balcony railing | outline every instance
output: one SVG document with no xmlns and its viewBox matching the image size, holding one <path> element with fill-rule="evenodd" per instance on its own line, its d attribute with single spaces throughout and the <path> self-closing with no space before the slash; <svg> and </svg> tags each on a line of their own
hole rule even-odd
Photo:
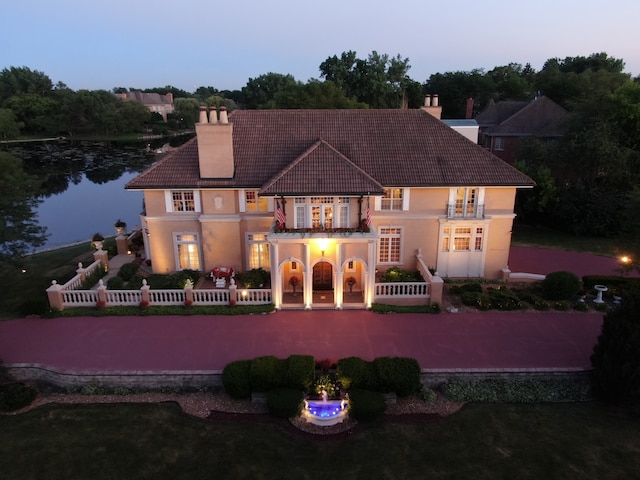
<svg viewBox="0 0 640 480">
<path fill-rule="evenodd" d="M 469 206 L 464 206 L 461 212 L 459 206 L 457 210 L 455 202 L 452 204 L 448 204 L 447 213 L 447 218 L 484 218 L 484 205 L 474 205 L 472 210 Z"/>
</svg>

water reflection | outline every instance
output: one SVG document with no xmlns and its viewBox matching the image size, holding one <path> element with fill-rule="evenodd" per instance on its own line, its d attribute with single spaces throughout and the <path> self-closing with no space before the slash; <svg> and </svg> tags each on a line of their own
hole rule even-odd
<svg viewBox="0 0 640 480">
<path fill-rule="evenodd" d="M 41 201 L 37 211 L 39 225 L 47 227 L 48 239 L 44 249 L 60 246 L 87 240 L 97 231 L 109 236 L 114 233 L 113 223 L 118 219 L 125 221 L 130 228 L 139 224 L 139 214 L 142 209 L 142 193 L 125 191 L 123 186 L 159 158 L 156 151 L 167 151 L 182 144 L 191 137 L 175 137 L 169 144 L 166 140 L 156 140 L 130 144 L 110 142 L 74 142 L 66 141 L 4 145 L 0 147 L 23 160 L 26 171 L 38 179 L 38 197 Z"/>
</svg>

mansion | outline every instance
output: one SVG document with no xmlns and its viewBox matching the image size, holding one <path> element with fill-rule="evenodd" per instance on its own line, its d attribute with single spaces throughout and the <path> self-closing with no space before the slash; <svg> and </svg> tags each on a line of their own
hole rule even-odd
<svg viewBox="0 0 640 480">
<path fill-rule="evenodd" d="M 441 277 L 499 277 L 508 264 L 516 190 L 534 187 L 531 179 L 439 120 L 439 106 L 410 110 L 237 110 L 230 114 L 202 107 L 195 137 L 161 159 L 126 185 L 127 190 L 144 191 L 144 207 L 141 219 L 146 255 L 157 274 L 192 268 L 206 272 L 222 268 L 242 272 L 257 268 L 269 271 L 275 308 L 286 307 L 293 293 L 295 305 L 310 309 L 327 302 L 334 308 L 371 306 L 375 281 L 391 266 L 416 271 L 417 256 Z"/>
</svg>

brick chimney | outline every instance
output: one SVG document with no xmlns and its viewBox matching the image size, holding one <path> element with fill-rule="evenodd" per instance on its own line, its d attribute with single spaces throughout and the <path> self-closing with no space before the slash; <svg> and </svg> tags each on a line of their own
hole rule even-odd
<svg viewBox="0 0 640 480">
<path fill-rule="evenodd" d="M 421 107 L 422 109 L 439 120 L 441 119 L 442 107 L 438 105 L 438 95 L 436 94 L 431 95 L 427 95 L 425 98 L 425 102 L 423 107 Z"/>
<path fill-rule="evenodd" d="M 471 119 L 473 118 L 473 114 L 474 100 L 473 98 L 468 98 L 466 104 L 465 120 L 466 119 Z"/>
<path fill-rule="evenodd" d="M 196 129 L 200 174 L 200 178 L 221 178 L 228 179 L 233 178 L 234 174 L 233 141 L 233 125 L 228 120 L 226 109 L 221 110 L 220 121 L 218 121 L 215 107 L 209 110 L 209 120 L 207 123 L 207 116 L 206 107 L 201 107 L 199 123 L 195 125 Z"/>
</svg>

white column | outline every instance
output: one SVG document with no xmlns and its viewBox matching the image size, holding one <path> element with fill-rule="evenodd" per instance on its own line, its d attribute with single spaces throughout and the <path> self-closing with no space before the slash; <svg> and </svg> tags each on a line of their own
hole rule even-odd
<svg viewBox="0 0 640 480">
<path fill-rule="evenodd" d="M 334 305 L 336 309 L 343 309 L 344 292 L 343 279 L 344 276 L 342 266 L 344 255 L 344 244 L 338 243 L 336 246 L 336 271 L 335 273 L 336 281 L 334 289 Z"/>
<path fill-rule="evenodd" d="M 277 243 L 270 243 L 271 278 L 272 294 L 275 309 L 282 309 L 282 277 L 279 259 L 279 249 Z"/>
<path fill-rule="evenodd" d="M 311 251 L 309 243 L 304 243 L 303 248 L 304 266 L 303 285 L 304 293 L 303 291 L 304 298 L 305 310 L 309 310 L 312 309 L 313 297 L 312 287 L 313 277 L 313 270 L 311 266 Z"/>
<path fill-rule="evenodd" d="M 366 283 L 365 304 L 366 308 L 371 308 L 374 298 L 375 281 L 376 281 L 375 275 L 376 263 L 376 240 L 371 240 L 368 244 L 368 270 L 367 268 L 368 278 Z"/>
</svg>

